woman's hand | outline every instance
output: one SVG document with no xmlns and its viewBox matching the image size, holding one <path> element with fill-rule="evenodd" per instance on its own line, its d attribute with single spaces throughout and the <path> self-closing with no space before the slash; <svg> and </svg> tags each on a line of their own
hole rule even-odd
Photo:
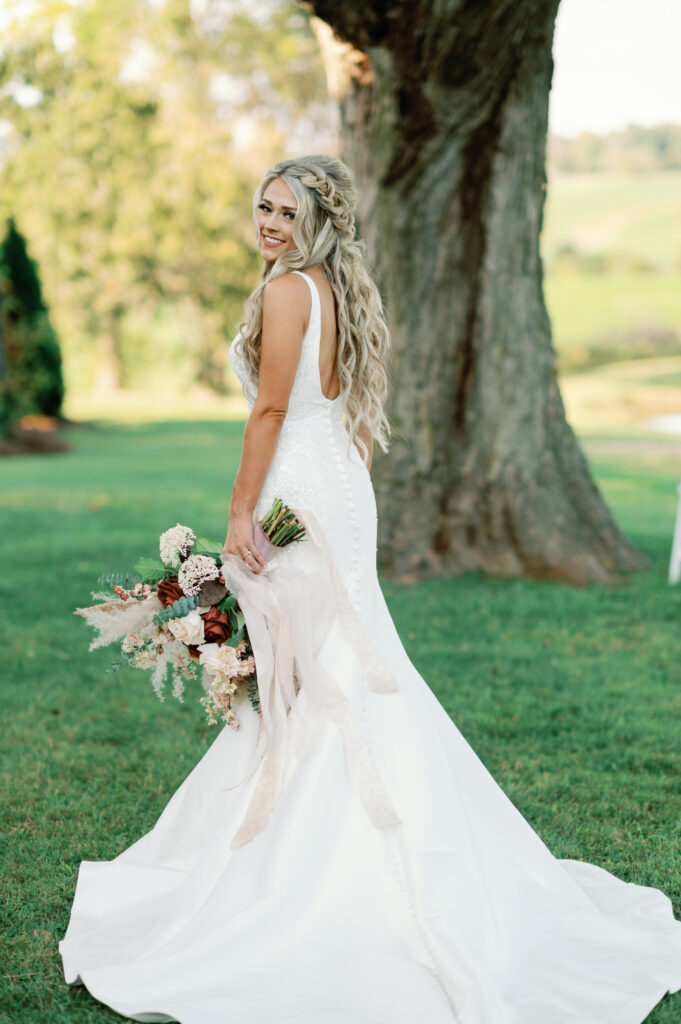
<svg viewBox="0 0 681 1024">
<path fill-rule="evenodd" d="M 267 563 L 258 552 L 254 539 L 252 519 L 250 515 L 240 514 L 231 514 L 229 521 L 227 537 L 221 555 L 235 554 L 255 573 L 260 573 Z"/>
</svg>

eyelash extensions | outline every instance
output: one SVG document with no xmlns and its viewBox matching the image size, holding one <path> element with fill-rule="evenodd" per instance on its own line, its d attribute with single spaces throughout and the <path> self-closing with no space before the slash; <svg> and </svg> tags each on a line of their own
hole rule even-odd
<svg viewBox="0 0 681 1024">
<path fill-rule="evenodd" d="M 263 202 L 260 203 L 258 208 L 261 209 L 270 210 L 269 204 Z M 291 211 L 287 211 L 287 215 L 292 219 L 295 217 L 295 213 Z"/>
</svg>

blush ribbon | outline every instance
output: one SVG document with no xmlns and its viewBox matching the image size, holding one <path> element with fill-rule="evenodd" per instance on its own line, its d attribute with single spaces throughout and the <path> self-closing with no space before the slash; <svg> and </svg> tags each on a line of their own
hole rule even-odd
<svg viewBox="0 0 681 1024">
<path fill-rule="evenodd" d="M 341 737 L 350 781 L 371 822 L 378 828 L 394 827 L 402 823 L 376 770 L 353 708 L 340 683 L 322 662 L 323 646 L 334 628 L 341 631 L 359 665 L 367 688 L 376 693 L 398 692 L 397 682 L 373 644 L 347 592 L 319 522 L 311 510 L 295 508 L 296 515 L 305 528 L 305 538 L 291 546 L 306 548 L 304 558 L 289 557 L 256 574 L 234 553 L 223 557 L 222 571 L 225 584 L 236 597 L 243 613 L 256 664 L 260 709 L 260 725 L 251 774 L 260 766 L 261 770 L 245 814 L 230 848 L 242 847 L 264 830 L 281 794 L 290 745 L 300 760 L 309 758 L 315 749 L 315 735 L 311 730 L 325 718 L 334 723 Z M 341 658 L 335 662 L 347 665 Z"/>
</svg>

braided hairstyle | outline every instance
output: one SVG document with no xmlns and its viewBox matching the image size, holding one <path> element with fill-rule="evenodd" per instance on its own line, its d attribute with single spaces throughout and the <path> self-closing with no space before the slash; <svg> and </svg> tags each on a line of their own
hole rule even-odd
<svg viewBox="0 0 681 1024">
<path fill-rule="evenodd" d="M 297 269 L 319 264 L 325 272 L 335 296 L 338 326 L 337 369 L 345 421 L 351 443 L 357 441 L 366 463 L 369 452 L 357 432 L 363 422 L 383 451 L 387 451 L 391 428 L 384 411 L 388 391 L 387 358 L 390 348 L 390 336 L 379 291 L 367 268 L 364 241 L 355 238 L 355 209 L 356 192 L 350 171 L 342 161 L 323 153 L 281 160 L 269 170 L 254 193 L 253 210 L 256 238 L 259 244 L 258 208 L 265 190 L 274 179 L 283 179 L 296 197 L 298 205 L 292 225 L 292 235 L 296 247 L 264 266 L 261 279 L 247 300 L 235 345 L 247 369 L 249 382 L 256 382 L 259 370 L 264 288 L 269 280 Z"/>
</svg>

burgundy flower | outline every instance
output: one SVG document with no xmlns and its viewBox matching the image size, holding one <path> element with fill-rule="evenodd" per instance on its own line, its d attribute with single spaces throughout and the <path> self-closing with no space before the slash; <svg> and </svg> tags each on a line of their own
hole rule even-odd
<svg viewBox="0 0 681 1024">
<path fill-rule="evenodd" d="M 212 607 L 202 616 L 204 624 L 204 641 L 221 644 L 232 635 L 232 629 L 229 622 L 229 615 L 225 612 L 220 612 L 216 607 Z"/>
<path fill-rule="evenodd" d="M 176 576 L 160 581 L 157 587 L 157 595 L 163 606 L 165 608 L 172 604 L 185 594 L 179 583 Z"/>
</svg>

